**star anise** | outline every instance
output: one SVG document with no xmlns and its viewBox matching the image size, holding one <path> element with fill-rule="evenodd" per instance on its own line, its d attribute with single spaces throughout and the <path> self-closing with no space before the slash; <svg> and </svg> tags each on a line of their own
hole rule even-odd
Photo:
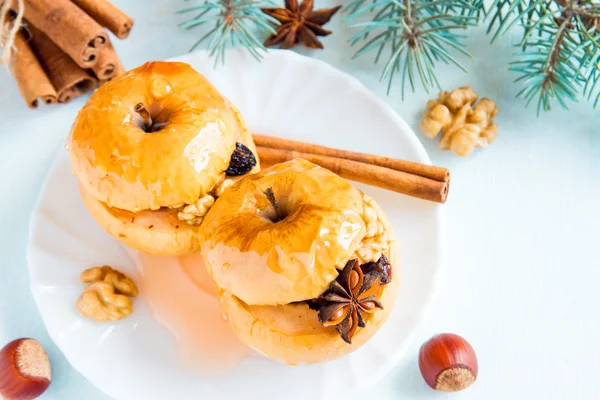
<svg viewBox="0 0 600 400">
<path fill-rule="evenodd" d="M 322 297 L 324 301 L 320 308 L 318 316 L 319 322 L 325 326 L 335 326 L 344 341 L 350 344 L 353 336 L 359 327 L 365 328 L 364 313 L 371 313 L 384 308 L 375 295 L 380 286 L 381 274 L 375 271 L 364 273 L 356 259 L 348 262 L 336 280 L 332 282 L 330 288 Z"/>
<path fill-rule="evenodd" d="M 279 21 L 280 25 L 276 28 L 276 33 L 267 39 L 264 44 L 266 46 L 271 46 L 282 42 L 281 47 L 285 49 L 291 48 L 302 42 L 306 47 L 324 49 L 323 44 L 318 40 L 317 36 L 326 36 L 333 33 L 322 28 L 341 7 L 339 6 L 328 9 L 313 10 L 314 4 L 314 0 L 305 0 L 298 6 L 298 0 L 285 0 L 285 8 L 262 8 L 263 12 Z"/>
</svg>

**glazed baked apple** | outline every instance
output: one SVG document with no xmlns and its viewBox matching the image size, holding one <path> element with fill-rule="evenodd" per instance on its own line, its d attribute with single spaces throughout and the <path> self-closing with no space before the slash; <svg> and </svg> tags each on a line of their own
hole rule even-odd
<svg viewBox="0 0 600 400">
<path fill-rule="evenodd" d="M 69 146 L 73 171 L 77 177 L 84 202 L 94 219 L 109 233 L 129 246 L 147 253 L 163 255 L 182 255 L 200 250 L 200 223 L 218 196 L 243 175 L 259 170 L 254 144 L 240 112 L 200 74 L 186 64 L 175 62 L 149 62 L 102 86 L 93 94 L 74 122 Z"/>
<path fill-rule="evenodd" d="M 356 350 L 372 337 L 383 324 L 394 306 L 400 280 L 395 238 L 391 227 L 382 211 L 372 199 L 332 172 L 303 160 L 294 160 L 268 168 L 255 175 L 249 175 L 234 185 L 218 199 L 206 216 L 202 226 L 204 241 L 202 252 L 208 270 L 215 282 L 223 312 L 236 334 L 244 343 L 271 358 L 288 364 L 315 363 L 331 360 Z"/>
</svg>

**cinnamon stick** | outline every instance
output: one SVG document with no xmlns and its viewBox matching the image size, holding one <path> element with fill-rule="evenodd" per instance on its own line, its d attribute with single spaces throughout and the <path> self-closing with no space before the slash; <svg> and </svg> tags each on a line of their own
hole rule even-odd
<svg viewBox="0 0 600 400">
<path fill-rule="evenodd" d="M 108 1 L 106 0 L 72 0 L 72 1 L 101 25 L 105 27 L 121 40 L 127 38 L 134 24 L 134 20 L 128 15 Z"/>
<path fill-rule="evenodd" d="M 116 67 L 116 71 L 113 77 L 106 80 L 103 80 L 99 82 L 99 85 L 102 85 L 110 81 L 115 78 L 120 76 L 125 73 L 125 70 L 121 63 L 120 64 L 120 60 Z"/>
<path fill-rule="evenodd" d="M 445 203 L 449 188 L 449 182 L 442 182 L 432 179 L 380 166 L 357 161 L 316 154 L 290 150 L 256 146 L 261 165 L 268 166 L 298 158 L 307 160 L 328 169 L 344 178 L 393 191 L 414 197 L 440 203 Z"/>
<path fill-rule="evenodd" d="M 123 68 L 120 62 L 119 58 L 114 49 L 111 42 L 109 41 L 106 46 L 101 52 L 97 63 L 91 68 L 97 78 L 102 82 L 108 81 L 119 75 L 123 73 Z"/>
<path fill-rule="evenodd" d="M 428 178 L 442 182 L 449 182 L 450 178 L 449 169 L 422 164 L 410 161 L 402 160 L 362 153 L 342 150 L 317 145 L 270 136 L 257 134 L 253 134 L 253 140 L 257 146 L 298 151 L 327 156 L 340 158 L 362 162 L 392 169 Z"/>
<path fill-rule="evenodd" d="M 14 77 L 18 85 L 19 90 L 23 98 L 26 102 L 29 108 L 34 109 L 38 107 L 38 99 L 41 98 L 44 103 L 49 104 L 57 103 L 57 94 L 54 88 L 40 63 L 37 59 L 30 46 L 23 31 L 19 31 L 15 39 L 13 46 L 13 51 L 9 66 Z"/>
<path fill-rule="evenodd" d="M 34 27 L 30 25 L 29 29 L 31 34 L 31 45 L 40 62 L 57 92 L 58 100 L 59 103 L 66 103 L 76 97 L 92 90 L 97 86 L 97 80 L 89 71 L 81 68 L 65 53 L 52 42 L 45 34 Z"/>
<path fill-rule="evenodd" d="M 24 18 L 49 37 L 62 51 L 70 56 L 80 68 L 89 68 L 97 63 L 101 50 L 105 47 L 108 40 L 107 34 L 97 22 L 69 0 L 25 0 Z"/>
</svg>

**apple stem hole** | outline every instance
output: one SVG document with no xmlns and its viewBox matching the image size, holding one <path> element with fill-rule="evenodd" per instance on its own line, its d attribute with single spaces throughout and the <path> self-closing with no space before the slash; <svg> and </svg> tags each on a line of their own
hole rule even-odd
<svg viewBox="0 0 600 400">
<path fill-rule="evenodd" d="M 267 198 L 271 204 L 275 212 L 275 217 L 272 222 L 278 222 L 286 218 L 286 215 L 283 214 L 276 199 L 272 188 L 268 188 L 264 193 Z"/>
</svg>

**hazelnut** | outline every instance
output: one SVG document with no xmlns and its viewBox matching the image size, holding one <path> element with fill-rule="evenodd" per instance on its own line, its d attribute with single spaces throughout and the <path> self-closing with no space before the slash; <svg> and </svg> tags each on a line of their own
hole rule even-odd
<svg viewBox="0 0 600 400">
<path fill-rule="evenodd" d="M 0 352 L 0 397 L 9 400 L 29 400 L 34 399 L 41 395 L 49 387 L 51 380 L 51 367 L 46 353 L 42 346 L 36 340 L 24 338 L 15 340 L 6 345 Z"/>
<path fill-rule="evenodd" d="M 452 334 L 441 334 L 430 339 L 421 346 L 419 354 L 419 366 L 423 377 L 429 386 L 436 390 L 448 392 L 453 392 L 465 389 L 474 383 L 477 377 L 478 371 L 478 362 L 474 351 L 470 344 L 460 336 Z"/>
</svg>

